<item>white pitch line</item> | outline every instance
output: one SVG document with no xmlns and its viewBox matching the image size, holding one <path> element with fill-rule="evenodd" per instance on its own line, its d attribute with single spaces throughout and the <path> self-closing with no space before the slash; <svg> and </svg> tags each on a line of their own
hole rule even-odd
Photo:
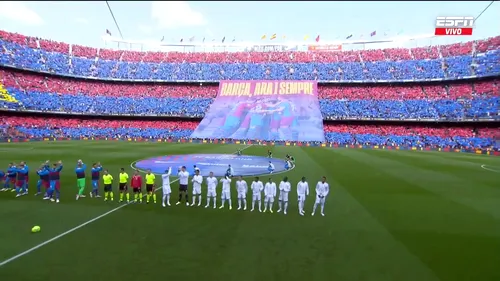
<svg viewBox="0 0 500 281">
<path fill-rule="evenodd" d="M 485 170 L 493 172 L 500 173 L 500 170 L 496 170 L 488 168 L 489 167 L 486 167 L 490 165 L 483 165 L 485 164 L 481 165 L 481 168 L 485 169 Z"/>
<path fill-rule="evenodd" d="M 133 200 L 132 202 L 126 203 L 92 219 L 77 226 L 52 238 L 33 247 L 21 253 L 1 262 L 0 267 L 1 267 L 15 260 L 36 250 L 54 241 L 75 231 L 85 226 L 106 216 L 130 204 L 133 204 Z M 177 179 L 170 182 L 173 183 L 178 181 L 178 179 Z M 161 187 L 155 189 L 155 192 L 159 190 Z M 145 194 L 142 196 L 144 197 L 147 195 Z"/>
<path fill-rule="evenodd" d="M 120 209 L 134 203 L 130 202 L 119 206 L 105 213 L 94 218 L 75 227 L 52 238 L 33 247 L 23 252 L 1 262 L 0 267 L 1 267 L 11 262 L 32 252 L 46 245 L 67 235 L 83 227 L 104 217 L 115 212 Z M 252 146 L 253 145 L 249 145 L 240 150 L 242 151 Z M 174 179 L 171 183 L 177 182 L 180 179 Z M 155 192 L 162 188 L 160 187 L 155 189 Z M 142 196 L 144 197 L 147 195 L 145 194 Z"/>
</svg>

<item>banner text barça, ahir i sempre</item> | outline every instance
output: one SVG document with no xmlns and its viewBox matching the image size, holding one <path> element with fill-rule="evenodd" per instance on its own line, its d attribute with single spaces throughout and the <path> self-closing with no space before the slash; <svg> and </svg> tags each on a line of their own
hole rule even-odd
<svg viewBox="0 0 500 281">
<path fill-rule="evenodd" d="M 221 81 L 219 85 L 219 94 L 209 109 L 204 118 L 190 137 L 194 138 L 220 138 L 285 141 L 324 141 L 323 121 L 319 106 L 316 81 Z"/>
</svg>

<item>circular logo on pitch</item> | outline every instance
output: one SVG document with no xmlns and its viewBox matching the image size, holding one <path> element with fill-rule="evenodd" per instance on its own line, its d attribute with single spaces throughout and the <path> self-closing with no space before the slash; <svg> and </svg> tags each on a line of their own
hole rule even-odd
<svg viewBox="0 0 500 281">
<path fill-rule="evenodd" d="M 182 166 L 185 166 L 190 174 L 194 173 L 194 166 L 200 169 L 201 175 L 208 176 L 211 171 L 216 176 L 224 176 L 230 165 L 233 170 L 235 175 L 250 176 L 264 175 L 268 173 L 269 161 L 275 166 L 275 173 L 286 171 L 286 161 L 281 159 L 272 159 L 260 156 L 225 154 L 187 154 L 185 155 L 170 155 L 154 157 L 137 161 L 132 164 L 133 167 L 144 171 L 149 169 L 156 174 L 161 174 L 170 168 L 175 171 Z"/>
</svg>

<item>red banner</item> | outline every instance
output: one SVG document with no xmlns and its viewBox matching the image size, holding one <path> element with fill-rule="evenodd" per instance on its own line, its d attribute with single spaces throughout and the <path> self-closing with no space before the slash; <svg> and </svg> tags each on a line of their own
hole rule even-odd
<svg viewBox="0 0 500 281">
<path fill-rule="evenodd" d="M 340 44 L 336 44 L 338 45 L 309 45 L 308 47 L 308 51 L 326 51 L 335 52 L 342 51 L 342 45 Z"/>
</svg>

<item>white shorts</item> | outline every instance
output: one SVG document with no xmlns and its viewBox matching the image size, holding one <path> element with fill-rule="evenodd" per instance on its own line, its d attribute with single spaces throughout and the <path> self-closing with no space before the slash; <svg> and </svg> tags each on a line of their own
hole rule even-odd
<svg viewBox="0 0 500 281">
<path fill-rule="evenodd" d="M 298 195 L 298 201 L 304 202 L 306 198 L 306 195 L 304 194 L 300 194 L 302 195 Z"/>
<path fill-rule="evenodd" d="M 274 201 L 274 196 L 266 196 L 265 198 L 265 202 L 269 202 L 273 203 Z"/>
<path fill-rule="evenodd" d="M 193 189 L 192 194 L 195 195 L 201 195 L 201 187 L 193 187 Z"/>
<path fill-rule="evenodd" d="M 208 190 L 207 195 L 207 197 L 216 197 L 216 195 L 217 195 L 215 190 Z"/>
<path fill-rule="evenodd" d="M 284 202 L 288 202 L 288 192 L 282 192 L 284 191 L 280 192 L 279 199 L 280 201 Z"/>
<path fill-rule="evenodd" d="M 246 193 L 244 192 L 238 192 L 238 199 L 246 199 Z"/>
<path fill-rule="evenodd" d="M 253 194 L 253 201 L 260 201 L 261 199 L 261 194 L 260 193 L 258 194 Z"/>
<path fill-rule="evenodd" d="M 227 200 L 231 199 L 231 196 L 229 191 L 223 191 L 221 195 L 221 199 L 223 200 Z"/>
<path fill-rule="evenodd" d="M 163 194 L 171 194 L 171 189 L 170 185 L 163 185 L 162 188 Z"/>
<path fill-rule="evenodd" d="M 318 195 L 316 198 L 315 204 L 324 204 L 325 202 L 326 197 L 320 198 Z"/>
</svg>

